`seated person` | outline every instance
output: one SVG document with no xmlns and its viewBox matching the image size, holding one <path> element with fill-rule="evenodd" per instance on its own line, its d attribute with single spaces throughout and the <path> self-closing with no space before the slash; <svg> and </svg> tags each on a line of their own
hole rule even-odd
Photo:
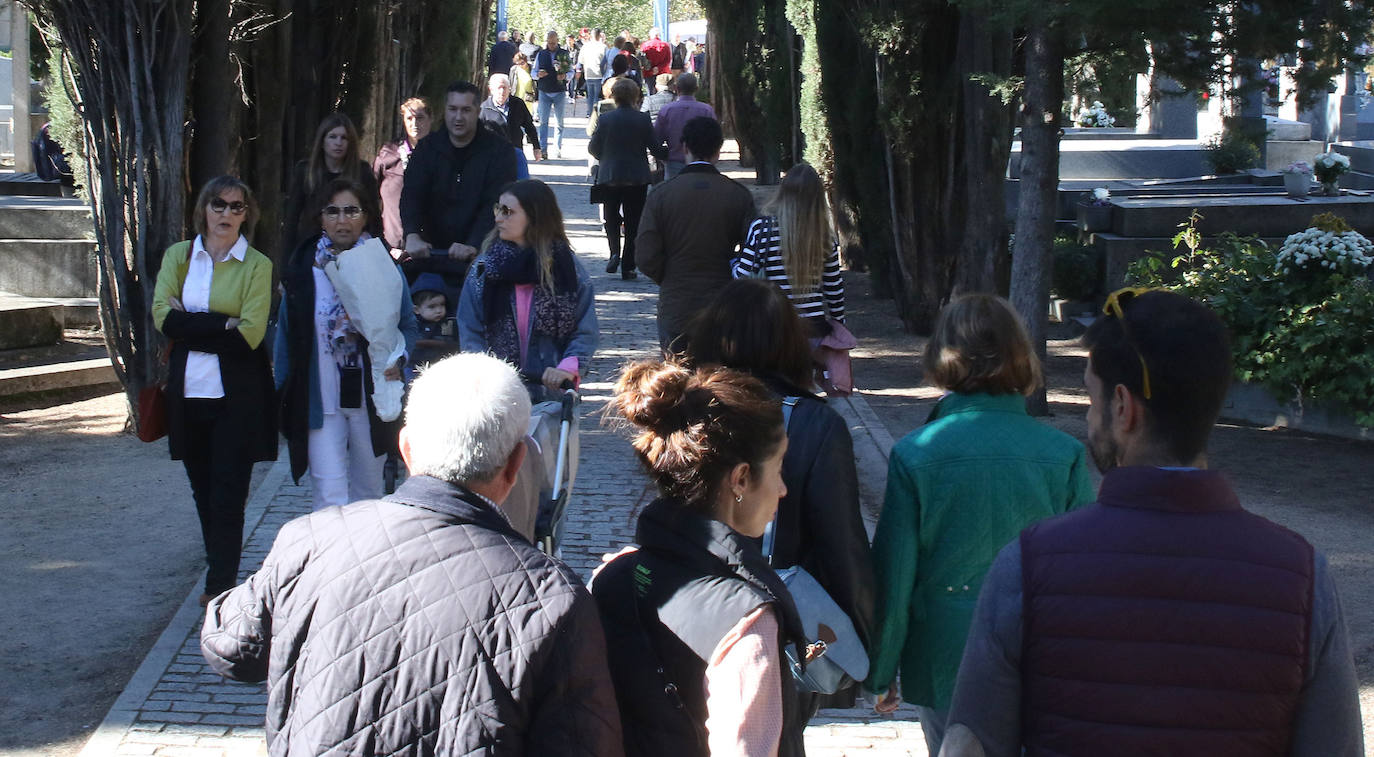
<svg viewBox="0 0 1374 757">
<path fill-rule="evenodd" d="M 442 277 L 433 273 L 425 273 L 418 276 L 412 288 L 412 301 L 418 327 L 419 337 L 410 363 L 418 370 L 439 359 L 459 351 L 458 337 L 454 320 L 450 315 Z"/>
</svg>

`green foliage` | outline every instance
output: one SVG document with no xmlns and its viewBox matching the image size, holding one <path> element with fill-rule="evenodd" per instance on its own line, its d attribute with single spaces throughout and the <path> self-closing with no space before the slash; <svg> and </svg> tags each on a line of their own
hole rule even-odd
<svg viewBox="0 0 1374 757">
<path fill-rule="evenodd" d="M 1097 249 L 1090 245 L 1080 244 L 1075 238 L 1065 235 L 1055 236 L 1053 247 L 1053 264 L 1051 288 L 1056 297 L 1072 301 L 1084 301 L 1092 299 L 1099 291 L 1102 272 L 1101 257 Z"/>
<path fill-rule="evenodd" d="M 1063 114 L 1065 123 L 1071 123 L 1073 115 L 1070 105 L 1075 95 L 1081 103 L 1102 102 L 1106 110 L 1114 116 L 1118 127 L 1134 126 L 1137 118 L 1137 103 L 1136 98 L 1137 74 L 1148 69 L 1149 59 L 1143 45 L 1129 45 L 1100 50 L 1096 49 L 1083 50 L 1065 60 L 1066 105 Z"/>
<path fill-rule="evenodd" d="M 1134 285 L 1164 286 L 1206 303 L 1220 316 L 1230 329 L 1236 378 L 1265 386 L 1282 402 L 1295 399 L 1348 409 L 1360 425 L 1374 426 L 1374 352 L 1368 347 L 1374 338 L 1374 286 L 1367 275 L 1350 275 L 1315 269 L 1279 274 L 1276 251 L 1258 240 L 1226 234 L 1212 248 L 1191 250 L 1166 263 L 1164 256 L 1148 257 L 1131 266 L 1127 280 Z"/>
<path fill-rule="evenodd" d="M 509 0 L 507 11 L 507 24 L 509 29 L 525 32 L 535 31 L 539 37 L 532 42 L 537 45 L 543 44 L 544 34 L 549 30 L 558 30 L 562 37 L 582 27 L 603 29 L 609 44 L 623 28 L 644 40 L 654 21 L 652 4 L 646 0 L 600 0 L 592 4 L 579 0 Z M 670 0 L 669 9 L 670 22 L 700 19 L 706 16 L 700 0 Z M 673 34 L 670 25 L 669 38 Z"/>
<path fill-rule="evenodd" d="M 800 108 L 802 133 L 805 141 L 804 158 L 820 171 L 828 173 L 834 159 L 825 100 L 822 95 L 822 82 L 821 59 L 816 27 L 815 0 L 787 0 L 786 17 L 803 41 L 803 51 L 801 62 Z"/>
<path fill-rule="evenodd" d="M 1261 158 L 1260 151 L 1250 139 L 1236 131 L 1227 129 L 1221 134 L 1210 138 L 1204 145 L 1204 160 L 1216 174 L 1233 174 L 1258 165 Z"/>
</svg>

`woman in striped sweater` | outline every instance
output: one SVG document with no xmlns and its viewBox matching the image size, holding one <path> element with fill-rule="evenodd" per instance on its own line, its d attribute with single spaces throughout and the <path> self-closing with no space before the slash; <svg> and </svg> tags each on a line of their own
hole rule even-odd
<svg viewBox="0 0 1374 757">
<path fill-rule="evenodd" d="M 809 335 L 816 339 L 829 333 L 828 318 L 844 322 L 844 287 L 839 263 L 838 248 L 830 225 L 823 183 L 814 168 L 802 161 L 787 172 L 770 207 L 770 212 L 755 220 L 749 228 L 740 257 L 734 262 L 732 274 L 736 278 L 763 278 L 774 283 L 787 296 L 809 328 Z"/>
</svg>

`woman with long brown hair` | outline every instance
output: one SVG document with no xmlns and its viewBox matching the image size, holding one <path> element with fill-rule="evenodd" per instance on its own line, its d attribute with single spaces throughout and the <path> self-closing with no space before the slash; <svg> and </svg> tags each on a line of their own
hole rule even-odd
<svg viewBox="0 0 1374 757">
<path fill-rule="evenodd" d="M 493 209 L 496 225 L 483 244 L 481 253 L 471 266 L 460 297 L 457 318 L 462 350 L 469 352 L 489 352 L 517 366 L 536 400 L 541 395 L 540 386 L 556 392 L 564 381 L 578 381 L 597 345 L 598 333 L 591 281 L 571 249 L 557 201 L 551 187 L 539 180 L 521 180 L 506 186 Z"/>
<path fill-rule="evenodd" d="M 315 210 L 326 198 L 316 196 L 334 179 L 343 177 L 359 183 L 363 191 L 380 207 L 380 197 L 376 180 L 370 165 L 360 158 L 358 133 L 351 119 L 341 112 L 333 112 L 322 120 L 312 141 L 309 156 L 295 165 L 282 223 L 283 233 L 281 250 L 285 253 L 294 250 L 304 239 L 317 236 L 322 230 Z M 381 218 L 371 218 L 368 231 L 375 236 L 381 235 Z"/>
<path fill-rule="evenodd" d="M 830 333 L 826 318 L 844 322 L 844 289 L 836 240 L 830 225 L 824 185 L 814 168 L 802 161 L 787 172 L 767 212 L 751 224 L 739 257 L 733 267 L 734 278 L 764 278 L 774 283 L 786 294 L 807 324 L 812 338 Z"/>
</svg>

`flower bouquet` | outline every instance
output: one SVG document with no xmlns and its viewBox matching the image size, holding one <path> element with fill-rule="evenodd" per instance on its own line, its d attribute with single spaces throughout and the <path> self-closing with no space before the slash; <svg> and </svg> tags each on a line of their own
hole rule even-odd
<svg viewBox="0 0 1374 757">
<path fill-rule="evenodd" d="M 1324 192 L 1327 196 L 1336 196 L 1340 193 L 1337 184 L 1340 176 L 1350 170 L 1351 162 L 1348 156 L 1328 150 L 1315 158 L 1313 168 L 1316 179 L 1322 184 Z"/>
<path fill-rule="evenodd" d="M 1079 127 L 1100 128 L 1112 127 L 1116 121 L 1107 111 L 1101 101 L 1094 101 L 1091 106 L 1083 109 L 1075 116 L 1075 122 Z"/>
<path fill-rule="evenodd" d="M 1305 161 L 1295 161 L 1284 168 L 1282 172 L 1284 179 L 1285 190 L 1290 197 L 1306 199 L 1310 191 L 1313 174 L 1313 167 Z"/>
</svg>

